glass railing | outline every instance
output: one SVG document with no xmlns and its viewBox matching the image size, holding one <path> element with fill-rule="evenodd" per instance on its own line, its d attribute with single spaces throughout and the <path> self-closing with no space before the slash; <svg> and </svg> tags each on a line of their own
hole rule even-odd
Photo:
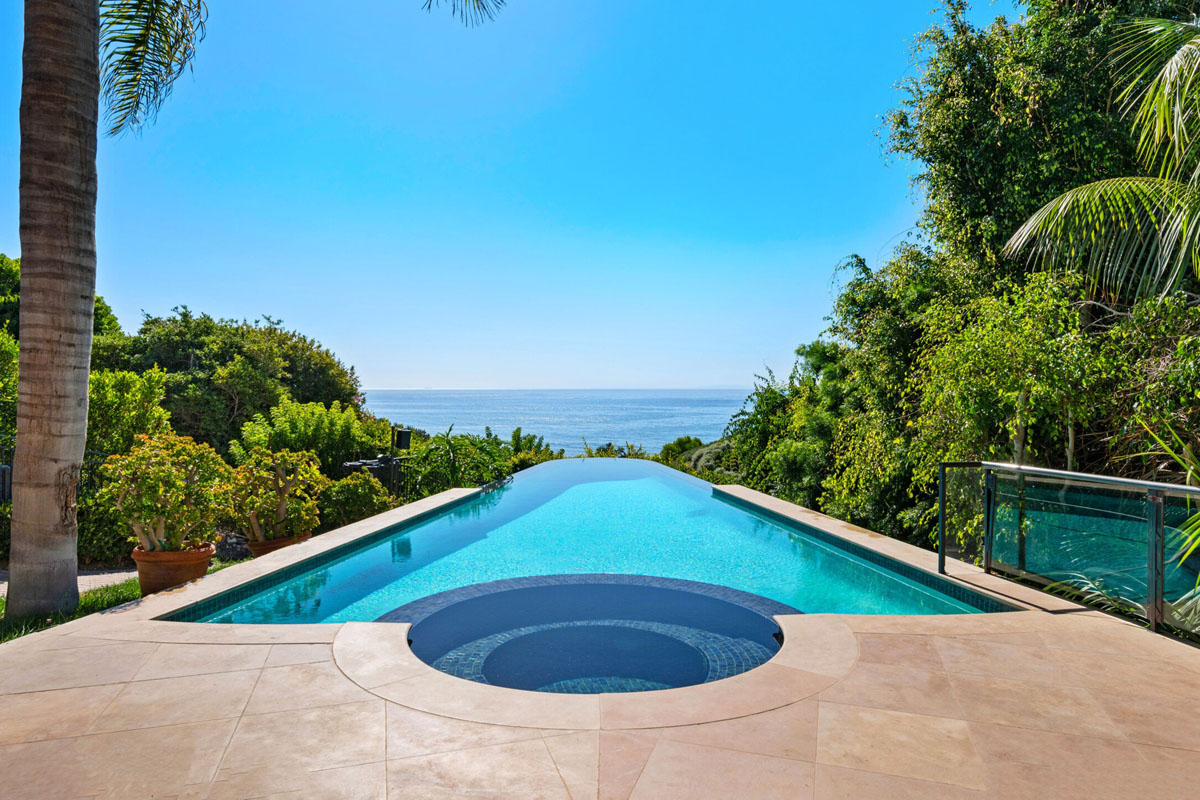
<svg viewBox="0 0 1200 800">
<path fill-rule="evenodd" d="M 941 466 L 939 489 L 939 572 L 949 556 L 980 565 L 986 571 L 1042 585 L 1050 590 L 1113 611 L 1142 618 L 1154 629 L 1164 626 L 1198 636 L 1200 630 L 1200 546 L 1193 549 L 1200 531 L 1200 488 L 990 462 L 947 462 Z"/>
</svg>

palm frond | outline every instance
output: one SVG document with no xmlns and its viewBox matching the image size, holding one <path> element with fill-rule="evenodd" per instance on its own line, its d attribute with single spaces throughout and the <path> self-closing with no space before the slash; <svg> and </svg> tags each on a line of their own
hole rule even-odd
<svg viewBox="0 0 1200 800">
<path fill-rule="evenodd" d="M 1196 149 L 1200 138 L 1200 21 L 1136 18 L 1123 24 L 1116 38 L 1112 59 L 1118 81 L 1125 86 L 1119 97 L 1125 112 L 1132 115 L 1135 129 L 1138 133 L 1138 156 L 1149 170 L 1163 177 L 1194 180 L 1198 162 Z"/>
<path fill-rule="evenodd" d="M 471 26 L 491 21 L 505 4 L 507 0 L 448 0 L 452 14 L 462 20 L 464 24 Z M 425 0 L 424 10 L 429 11 L 443 4 L 443 0 Z"/>
<path fill-rule="evenodd" d="M 1096 289 L 1114 296 L 1140 296 L 1174 290 L 1187 268 L 1200 274 L 1200 189 L 1184 182 L 1154 177 L 1130 177 L 1103 180 L 1072 189 L 1044 205 L 1009 239 L 1004 252 L 1011 257 L 1028 248 L 1031 260 L 1045 267 L 1081 269 L 1090 276 Z"/>
<path fill-rule="evenodd" d="M 100 0 L 101 23 L 100 40 L 102 59 L 102 91 L 107 105 L 110 135 L 138 127 L 155 115 L 170 93 L 175 80 L 191 64 L 197 43 L 204 38 L 207 10 L 204 0 Z"/>
</svg>

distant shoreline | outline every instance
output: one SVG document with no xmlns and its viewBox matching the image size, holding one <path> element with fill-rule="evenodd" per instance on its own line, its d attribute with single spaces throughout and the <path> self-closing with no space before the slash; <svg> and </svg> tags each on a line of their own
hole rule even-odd
<svg viewBox="0 0 1200 800">
<path fill-rule="evenodd" d="M 634 444 L 654 453 L 681 436 L 693 436 L 708 442 L 721 438 L 731 417 L 739 410 L 751 390 L 740 388 L 704 389 L 364 389 L 367 410 L 390 421 L 434 433 L 444 432 L 452 426 L 456 433 L 484 434 L 485 428 L 506 439 L 518 426 L 524 433 L 544 437 L 546 445 L 571 455 L 582 453 L 584 439 L 591 446 Z"/>
<path fill-rule="evenodd" d="M 753 387 L 723 386 L 703 386 L 701 387 L 669 387 L 665 388 L 651 387 L 580 388 L 570 387 L 535 388 L 486 388 L 482 387 L 464 388 L 453 387 L 449 388 L 437 387 L 364 387 L 360 391 L 394 391 L 398 392 L 419 391 L 454 392 L 713 392 L 740 391 L 749 394 Z"/>
</svg>

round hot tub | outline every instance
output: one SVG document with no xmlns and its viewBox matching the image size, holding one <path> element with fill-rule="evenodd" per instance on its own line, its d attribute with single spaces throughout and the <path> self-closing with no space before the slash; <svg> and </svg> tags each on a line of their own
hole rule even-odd
<svg viewBox="0 0 1200 800">
<path fill-rule="evenodd" d="M 773 615 L 801 613 L 794 608 L 759 596 L 719 586 L 681 580 L 638 576 L 602 574 L 531 577 L 478 584 L 426 597 L 385 614 L 378 621 L 411 622 L 410 642 L 413 654 L 440 671 L 480 683 L 542 692 L 589 693 L 644 691 L 693 685 L 730 677 L 763 664 L 777 652 L 783 638 Z"/>
</svg>

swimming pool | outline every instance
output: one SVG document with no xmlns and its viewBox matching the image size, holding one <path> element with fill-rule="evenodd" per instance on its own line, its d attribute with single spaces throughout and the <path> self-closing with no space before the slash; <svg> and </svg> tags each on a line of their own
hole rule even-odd
<svg viewBox="0 0 1200 800">
<path fill-rule="evenodd" d="M 509 482 L 439 513 L 325 553 L 285 579 L 267 577 L 172 615 L 172 619 L 218 623 L 304 623 L 373 621 L 423 597 L 480 583 L 533 576 L 607 573 L 661 577 L 721 586 L 764 597 L 806 613 L 895 614 L 954 614 L 1006 609 L 994 601 L 904 565 L 844 543 L 831 535 L 724 499 L 708 484 L 654 462 L 628 459 L 569 459 L 547 463 L 516 474 Z"/>
</svg>

